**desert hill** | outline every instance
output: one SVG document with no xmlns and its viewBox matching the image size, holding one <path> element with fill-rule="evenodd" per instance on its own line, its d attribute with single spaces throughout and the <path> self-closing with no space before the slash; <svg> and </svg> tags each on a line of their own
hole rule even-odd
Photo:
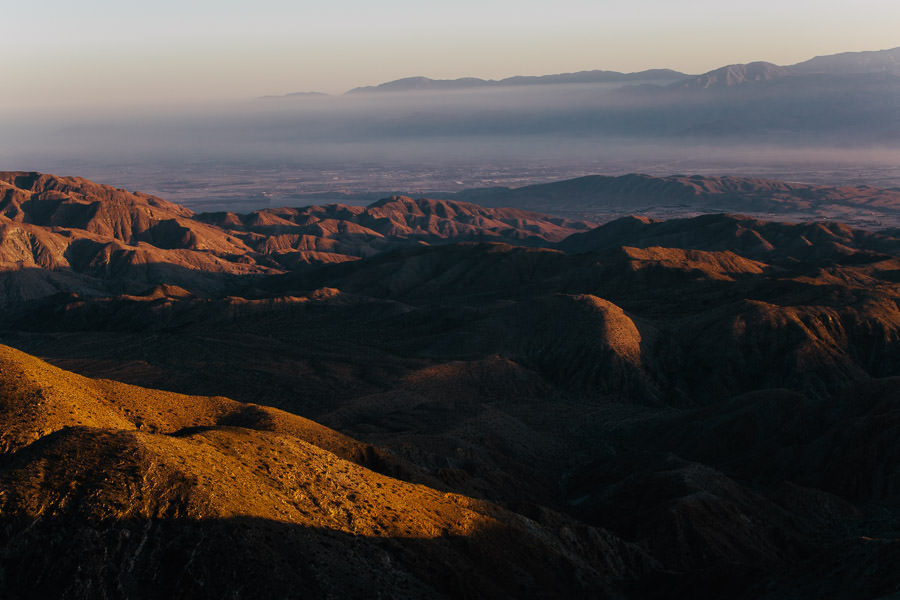
<svg viewBox="0 0 900 600">
<path fill-rule="evenodd" d="M 900 206 L 900 191 L 862 186 L 823 186 L 746 177 L 724 176 L 719 177 L 678 175 L 659 177 L 642 174 L 630 174 L 619 176 L 589 176 L 556 182 L 513 188 L 486 188 L 463 191 L 446 197 L 491 206 L 509 206 L 566 215 L 591 215 L 599 221 L 627 214 L 638 214 L 654 218 L 665 219 L 699 213 L 737 213 L 769 220 L 804 221 L 826 219 L 877 230 L 897 223 Z"/>
<path fill-rule="evenodd" d="M 289 260 L 302 261 L 311 253 L 330 254 L 345 260 L 368 256 L 413 243 L 431 244 L 470 241 L 487 241 L 508 242 L 526 245 L 544 245 L 548 242 L 560 241 L 570 234 L 590 228 L 588 222 L 556 218 L 516 209 L 502 208 L 490 209 L 466 202 L 407 198 L 398 196 L 381 200 L 364 207 L 334 205 L 262 210 L 243 215 L 231 213 L 210 213 L 197 216 L 203 221 L 227 230 L 261 253 L 289 265 Z"/>
<path fill-rule="evenodd" d="M 4 294 L 0 295 L 0 306 L 12 307 L 57 293 L 75 293 L 89 296 L 133 291 L 158 283 L 174 283 L 201 293 L 222 288 L 218 280 L 222 275 L 238 275 L 267 272 L 268 267 L 232 259 L 249 253 L 250 248 L 223 231 L 196 221 L 191 211 L 158 198 L 101 185 L 78 178 L 65 178 L 35 173 L 8 172 L 0 174 L 0 267 L 6 274 L 3 279 Z"/>
<path fill-rule="evenodd" d="M 855 255 L 859 258 L 867 253 L 881 252 L 896 256 L 900 250 L 897 238 L 889 235 L 858 230 L 836 222 L 796 224 L 763 221 L 742 216 L 724 215 L 705 215 L 700 217 L 655 221 L 645 218 L 628 217 L 611 222 L 581 234 L 574 234 L 559 244 L 560 249 L 573 253 L 625 246 L 647 247 L 652 246 L 713 251 L 732 251 L 749 258 L 802 259 L 828 258 L 838 260 Z"/>
<path fill-rule="evenodd" d="M 366 208 L 337 205 L 259 211 L 245 216 L 226 213 L 195 215 L 187 209 L 155 197 L 105 186 L 77 178 L 66 178 L 34 173 L 0 173 L 0 269 L 6 274 L 0 283 L 0 305 L 13 309 L 63 292 L 89 297 L 124 294 L 145 294 L 156 285 L 173 284 L 200 295 L 222 293 L 230 278 L 283 272 L 312 264 L 352 260 L 409 245 L 474 240 L 492 240 L 537 245 L 560 240 L 574 232 L 587 230 L 591 223 L 545 216 L 512 209 L 487 209 L 465 203 L 397 198 L 387 199 Z"/>
<path fill-rule="evenodd" d="M 194 216 L 251 248 L 246 261 L 258 261 L 264 241 L 294 253 L 294 235 L 371 245 L 353 259 L 237 276 L 205 273 L 221 286 L 201 293 L 167 280 L 135 292 L 59 293 L 3 313 L 0 342 L 17 349 L 0 351 L 0 407 L 5 455 L 0 464 L 2 525 L 10 549 L 1 585 L 22 596 L 33 581 L 60 595 L 47 564 L 59 564 L 74 598 L 154 579 L 195 596 L 216 596 L 233 583 L 239 597 L 252 594 L 240 581 L 259 581 L 267 564 L 300 555 L 308 565 L 265 578 L 264 595 L 277 596 L 304 580 L 317 595 L 387 589 L 400 596 L 494 597 L 498 596 L 729 597 L 884 597 L 900 589 L 893 562 L 897 555 L 900 340 L 900 248 L 894 231 L 871 232 L 832 222 L 788 224 L 726 213 L 665 220 L 629 216 L 564 237 L 565 220 L 456 202 L 391 198 L 366 207 L 333 206 Z M 0 274 L 8 291 L 22 278 L 57 277 L 126 287 L 113 271 L 105 278 L 37 264 Z M 714 189 L 715 180 L 687 178 L 666 185 Z M 773 194 L 803 195 L 790 184 L 770 184 Z M 741 180 L 726 178 L 725 184 L 738 202 Z M 220 561 L 240 578 L 217 580 Z M 220 559 L 212 547 L 225 543 L 236 550 Z"/>
<path fill-rule="evenodd" d="M 106 381 L 89 380 L 55 368 L 5 346 L 0 348 L 3 438 L 0 466 L 0 525 L 3 537 L 3 585 L 5 597 L 24 597 L 38 593 L 68 596 L 121 592 L 133 597 L 211 597 L 224 592 L 290 594 L 297 584 L 316 597 L 364 594 L 369 585 L 405 597 L 467 593 L 479 596 L 541 597 L 550 584 L 571 593 L 603 597 L 634 575 L 634 566 L 653 567 L 639 551 L 602 532 L 582 527 L 565 539 L 549 529 L 481 501 L 402 482 L 365 469 L 340 456 L 364 457 L 378 452 L 307 420 L 266 407 L 239 404 L 224 398 L 185 397 Z M 596 542 L 590 558 L 580 552 L 579 544 Z M 565 572 L 578 574 L 567 582 Z M 476 542 L 475 555 L 466 549 Z"/>
<path fill-rule="evenodd" d="M 245 247 L 220 232 L 195 222 L 191 210 L 155 197 L 101 185 L 79 178 L 64 178 L 38 173 L 6 172 L 0 174 L 0 212 L 13 223 L 84 231 L 102 238 L 111 238 L 130 245 L 144 242 L 162 249 L 174 249 L 207 250 L 222 254 L 248 251 Z"/>
</svg>

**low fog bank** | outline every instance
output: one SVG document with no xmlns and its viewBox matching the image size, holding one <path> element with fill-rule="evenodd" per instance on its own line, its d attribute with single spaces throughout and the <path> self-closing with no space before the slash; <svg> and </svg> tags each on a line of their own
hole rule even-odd
<svg viewBox="0 0 900 600">
<path fill-rule="evenodd" d="M 165 109 L 126 109 L 114 113 L 90 111 L 51 114 L 38 111 L 0 117 L 1 149 L 7 153 L 13 148 L 36 151 L 53 149 L 97 153 L 161 154 L 181 150 L 223 155 L 316 144 L 414 141 L 426 138 L 478 138 L 532 136 L 555 136 L 568 139 L 622 138 L 637 141 L 671 141 L 681 144 L 714 143 L 792 146 L 871 147 L 900 145 L 900 77 L 787 78 L 719 88 L 685 88 L 637 83 L 537 85 L 441 92 L 364 93 L 335 96 L 296 96 L 257 99 L 234 105 L 216 104 Z"/>
<path fill-rule="evenodd" d="M 22 113 L 0 117 L 0 168 L 83 176 L 119 186 L 151 192 L 197 207 L 224 206 L 247 209 L 269 204 L 298 204 L 314 193 L 326 198 L 395 191 L 417 194 L 494 186 L 517 186 L 593 173 L 704 174 L 752 175 L 812 183 L 900 186 L 900 78 L 865 80 L 775 81 L 723 89 L 682 89 L 642 83 L 541 85 L 443 92 L 370 93 L 257 99 L 238 105 L 221 104 L 166 110 L 123 110 L 116 113 Z"/>
<path fill-rule="evenodd" d="M 152 193 L 200 211 L 220 210 L 247 211 L 274 206 L 301 206 L 335 202 L 365 204 L 395 193 L 417 196 L 441 197 L 441 193 L 500 186 L 512 188 L 593 174 L 618 175 L 637 172 L 661 176 L 677 174 L 740 175 L 823 185 L 870 185 L 883 188 L 900 187 L 900 150 L 841 150 L 747 146 L 696 146 L 688 148 L 674 144 L 624 142 L 620 140 L 576 141 L 537 137 L 529 139 L 438 141 L 322 145 L 303 149 L 305 159 L 298 156 L 248 153 L 243 159 L 194 155 L 134 160 L 110 157 L 101 162 L 92 157 L 65 156 L 51 160 L 35 157 L 29 168 L 64 175 L 76 175 L 120 187 Z"/>
</svg>

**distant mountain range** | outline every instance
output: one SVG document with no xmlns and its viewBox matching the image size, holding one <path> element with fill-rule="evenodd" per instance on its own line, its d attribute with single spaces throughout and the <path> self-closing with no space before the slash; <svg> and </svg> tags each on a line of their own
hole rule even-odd
<svg viewBox="0 0 900 600">
<path fill-rule="evenodd" d="M 285 121 L 278 126 L 279 135 L 314 136 L 321 142 L 422 139 L 475 137 L 493 140 L 524 136 L 624 142 L 711 143 L 803 147 L 897 146 L 900 142 L 900 48 L 822 56 L 787 67 L 761 62 L 725 66 L 697 76 L 661 69 L 630 73 L 598 71 L 493 80 L 470 78 L 446 80 L 412 77 L 351 90 L 342 96 L 319 102 L 307 95 L 281 98 L 276 104 L 285 109 Z"/>
<path fill-rule="evenodd" d="M 615 71 L 595 70 L 540 76 L 517 76 L 496 80 L 489 80 L 469 77 L 450 80 L 432 79 L 420 76 L 404 78 L 372 86 L 364 86 L 351 89 L 346 93 L 355 94 L 377 92 L 442 91 L 541 85 L 608 83 L 630 83 L 637 82 L 662 84 L 683 79 L 689 75 L 669 69 L 652 69 L 639 72 L 625 73 Z"/>
<path fill-rule="evenodd" d="M 716 69 L 696 77 L 674 84 L 675 87 L 694 88 L 728 87 L 789 77 L 808 76 L 831 76 L 873 74 L 881 74 L 896 77 L 900 76 L 900 46 L 890 50 L 842 53 L 833 55 L 821 56 L 789 66 L 780 66 L 767 62 L 760 61 L 743 64 L 730 65 Z"/>
<path fill-rule="evenodd" d="M 411 76 L 378 84 L 352 88 L 345 94 L 400 93 L 426 91 L 437 92 L 541 85 L 611 83 L 633 84 L 637 83 L 690 89 L 695 88 L 726 87 L 799 75 L 837 75 L 877 73 L 900 76 L 900 47 L 877 51 L 849 52 L 820 56 L 786 67 L 763 61 L 723 66 L 700 75 L 692 75 L 670 69 L 655 69 L 626 73 L 608 70 L 593 70 L 538 76 L 515 76 L 497 80 L 468 77 L 453 79 L 434 79 L 422 76 Z M 279 96 L 264 96 L 268 99 L 323 96 L 328 95 L 318 92 L 297 92 Z"/>
</svg>

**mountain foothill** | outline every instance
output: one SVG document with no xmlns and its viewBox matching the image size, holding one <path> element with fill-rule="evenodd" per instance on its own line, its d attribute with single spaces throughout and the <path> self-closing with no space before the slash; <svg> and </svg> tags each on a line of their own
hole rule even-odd
<svg viewBox="0 0 900 600">
<path fill-rule="evenodd" d="M 6 598 L 434 597 L 499 598 L 883 598 L 900 592 L 900 238 L 896 229 L 862 229 L 819 218 L 815 207 L 898 206 L 895 190 L 821 188 L 754 179 L 635 176 L 502 192 L 512 209 L 486 202 L 392 197 L 364 206 L 333 205 L 199 214 L 159 198 L 70 177 L 11 171 L 0 175 L 0 594 Z M 627 195 L 706 203 L 706 214 L 665 219 L 637 214 L 600 222 L 534 212 L 601 184 Z M 739 214 L 742 196 L 750 208 L 763 202 L 775 220 Z M 785 221 L 806 209 L 807 220 Z"/>
</svg>

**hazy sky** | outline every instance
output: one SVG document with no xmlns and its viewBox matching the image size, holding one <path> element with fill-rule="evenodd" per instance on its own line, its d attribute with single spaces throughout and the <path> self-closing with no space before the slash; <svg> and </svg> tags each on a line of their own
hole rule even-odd
<svg viewBox="0 0 900 600">
<path fill-rule="evenodd" d="M 327 3 L 298 0 L 158 0 L 140 3 L 105 0 L 33 0 L 5 4 L 0 12 L 0 65 L 4 82 L 0 108 L 8 113 L 21 108 L 108 107 L 242 100 L 264 95 L 313 90 L 340 93 L 352 87 L 414 75 L 442 78 L 469 76 L 496 78 L 519 74 L 542 74 L 593 69 L 631 71 L 665 66 L 688 72 L 702 72 L 730 63 L 762 60 L 788 65 L 819 54 L 900 47 L 900 3 L 896 0 L 679 0 L 456 0 L 452 3 L 416 0 L 331 0 Z"/>
</svg>

